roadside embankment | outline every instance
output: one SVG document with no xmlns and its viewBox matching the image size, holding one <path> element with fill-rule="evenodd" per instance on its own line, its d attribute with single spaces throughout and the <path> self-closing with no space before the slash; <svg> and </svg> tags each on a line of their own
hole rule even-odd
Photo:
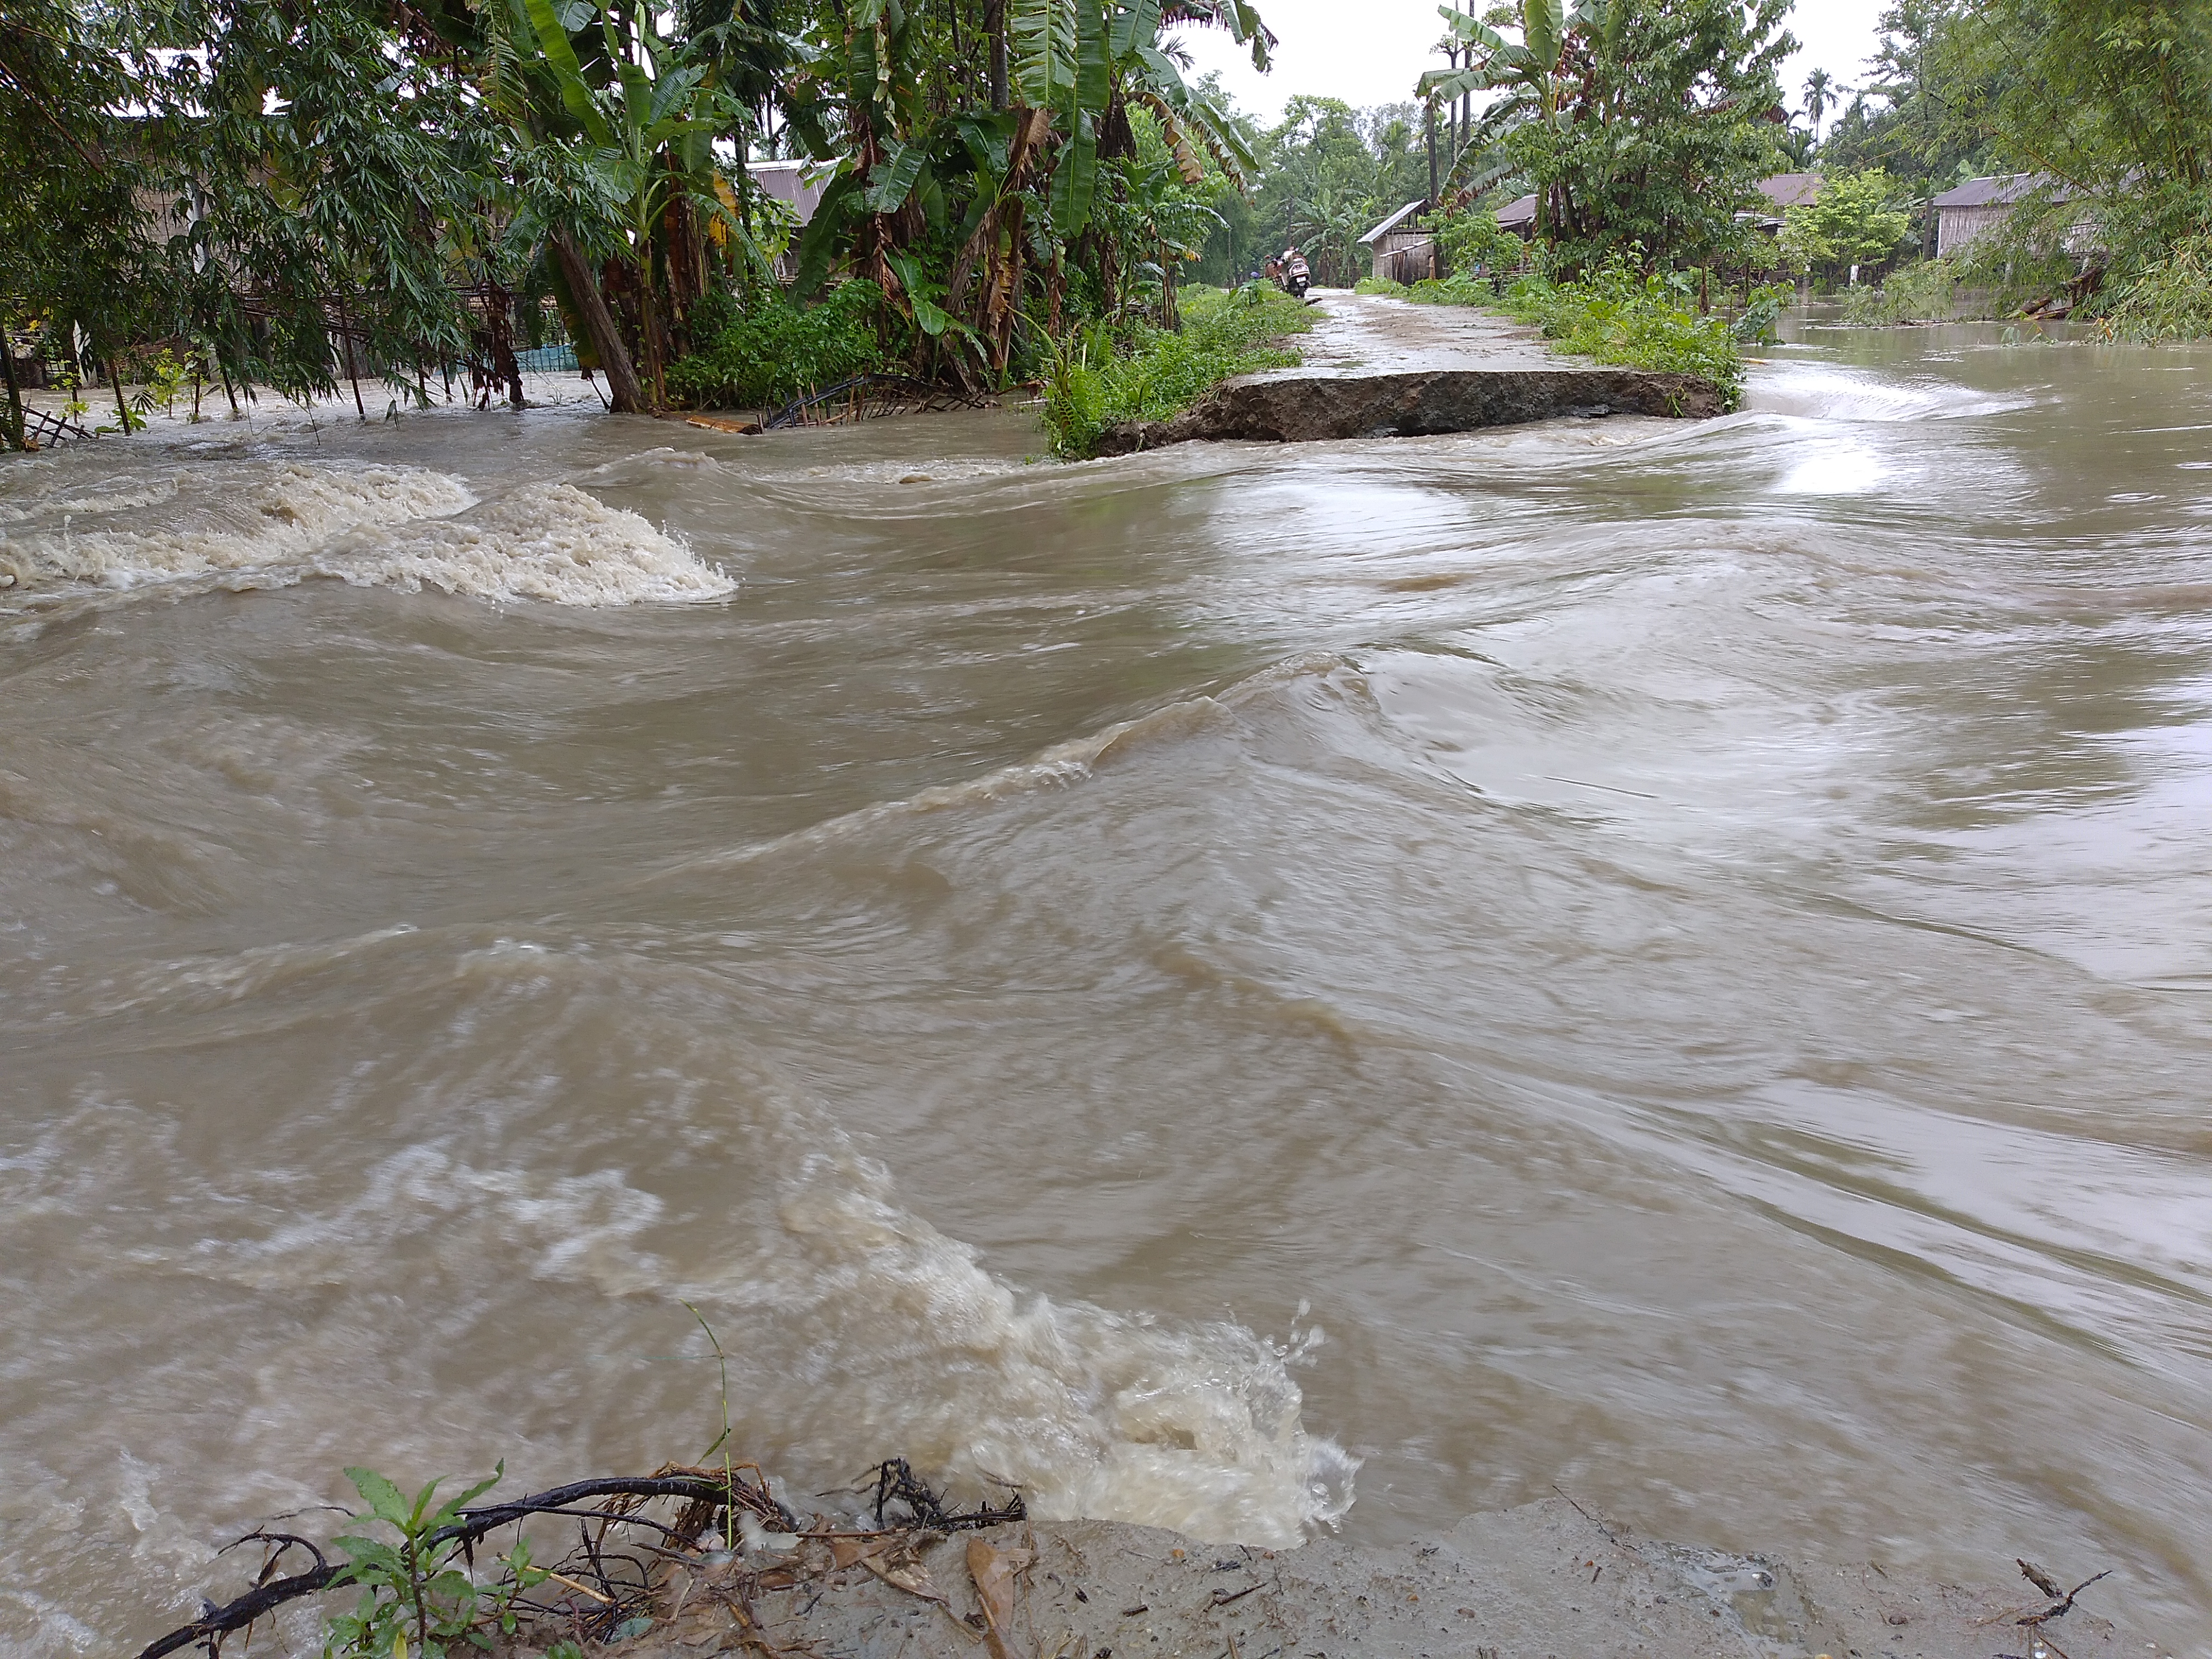
<svg viewBox="0 0 2212 1659">
<path fill-rule="evenodd" d="M 369 1470 L 346 1472 L 374 1512 L 348 1518 L 391 1538 L 337 1537 L 330 1553 L 291 1534 L 255 1530 L 265 1556 L 252 1590 L 147 1645 L 139 1659 L 160 1659 L 273 1622 L 307 1639 L 299 1615 L 330 1592 L 352 1605 L 324 1608 L 323 1648 L 343 1659 L 405 1653 L 404 1634 L 489 1649 L 495 1659 L 580 1659 L 611 1650 L 628 1659 L 681 1659 L 731 1650 L 884 1659 L 1503 1659 L 1541 1654 L 1553 1659 L 2005 1659 L 2061 1653 L 2051 1636 L 2063 1627 L 2068 1659 L 2160 1653 L 2090 1611 L 2121 1593 L 2106 1571 L 2073 1583 L 2021 1560 L 2021 1578 L 1965 1586 L 1897 1563 L 1794 1567 L 1773 1557 L 1644 1540 L 1565 1496 L 1472 1516 L 1437 1534 L 1381 1547 L 1328 1539 L 1285 1550 L 1210 1542 L 1128 1522 L 1030 1519 L 1019 1496 L 961 1510 L 893 1460 L 879 1466 L 866 1514 L 801 1520 L 750 1463 L 719 1469 L 666 1465 L 650 1477 L 591 1479 L 506 1502 L 474 1503 L 495 1481 L 479 1482 L 433 1512 L 435 1481 L 414 1501 Z M 556 1564 L 535 1565 L 526 1538 L 499 1539 L 553 1517 L 579 1522 L 580 1544 Z"/>
<path fill-rule="evenodd" d="M 1699 376 L 1581 362 L 1549 351 L 1535 330 L 1471 307 L 1416 306 L 1394 298 L 1331 290 L 1314 295 L 1322 320 L 1304 340 L 1299 367 L 1231 377 L 1196 404 L 1169 419 L 1117 424 L 1101 435 L 1097 453 L 1116 455 L 1192 440 L 1237 438 L 1281 441 L 1437 434 L 1567 417 L 1621 414 L 1690 417 L 1717 416 L 1728 407 L 1723 390 Z"/>
<path fill-rule="evenodd" d="M 767 1653 L 831 1652 L 859 1659 L 1395 1659 L 1463 1655 L 1468 1659 L 1971 1659 L 2042 1651 L 2045 1629 L 2075 1659 L 2149 1650 L 2079 1605 L 2040 1626 L 2018 1623 L 2052 1604 L 2025 1583 L 1979 1589 L 1938 1583 L 1895 1566 L 1799 1571 L 1765 1555 L 1738 1555 L 1642 1540 L 1559 1498 L 1469 1518 L 1442 1534 L 1387 1548 L 1326 1540 L 1282 1552 L 1207 1544 L 1156 1528 L 1097 1521 L 1016 1522 L 954 1535 L 807 1543 L 767 1571 L 744 1554 L 667 1574 L 660 1618 L 617 1650 L 628 1659 L 684 1659 L 724 1646 Z"/>
</svg>

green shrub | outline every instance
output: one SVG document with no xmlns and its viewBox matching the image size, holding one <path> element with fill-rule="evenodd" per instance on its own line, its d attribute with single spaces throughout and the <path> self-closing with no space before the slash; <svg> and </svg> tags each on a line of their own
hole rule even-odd
<svg viewBox="0 0 2212 1659">
<path fill-rule="evenodd" d="M 760 295 L 724 326 L 708 346 L 671 364 L 665 375 L 671 395 L 691 404 L 764 408 L 836 384 L 855 374 L 883 369 L 887 360 L 873 324 L 884 298 L 874 283 L 858 279 L 842 284 L 811 307 L 803 307 L 778 289 Z"/>
<path fill-rule="evenodd" d="M 1181 332 L 1144 328 L 1118 342 L 1100 326 L 1059 343 L 1050 366 L 1043 418 L 1055 454 L 1073 459 L 1092 455 L 1105 429 L 1127 422 L 1165 420 L 1192 404 L 1221 381 L 1237 374 L 1297 365 L 1300 356 L 1279 343 L 1283 337 L 1310 330 L 1316 319 L 1313 309 L 1270 285 L 1249 283 L 1229 291 L 1191 288 L 1182 294 Z"/>
<path fill-rule="evenodd" d="M 1557 349 L 1607 363 L 1699 376 L 1715 385 L 1730 409 L 1741 403 L 1745 370 L 1738 338 L 1728 321 L 1717 314 L 1700 315 L 1690 306 L 1686 291 L 1661 273 L 1641 274 L 1619 255 L 1578 281 L 1558 284 L 1535 272 L 1520 277 L 1498 303 L 1508 314 L 1539 327 Z"/>
<path fill-rule="evenodd" d="M 1511 271 L 1528 258 L 1529 246 L 1518 234 L 1499 225 L 1495 210 L 1486 208 L 1449 214 L 1438 223 L 1435 237 L 1447 271 L 1453 277 L 1473 277 L 1479 270 L 1487 275 Z"/>
<path fill-rule="evenodd" d="M 1950 321 L 1956 311 L 1957 270 L 1948 260 L 1929 260 L 1906 265 L 1892 271 L 1880 288 L 1863 287 L 1847 289 L 1840 299 L 1843 320 L 1855 326 L 1883 326 L 1911 322 Z"/>
<path fill-rule="evenodd" d="M 2212 337 L 2212 234 L 2198 234 L 2178 240 L 2167 254 L 2106 290 L 2099 301 L 2106 330 L 2114 337 L 2147 343 Z"/>
</svg>

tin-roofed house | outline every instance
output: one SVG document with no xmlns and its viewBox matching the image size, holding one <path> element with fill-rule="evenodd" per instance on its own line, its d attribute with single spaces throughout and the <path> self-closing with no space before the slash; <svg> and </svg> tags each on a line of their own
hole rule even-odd
<svg viewBox="0 0 2212 1659">
<path fill-rule="evenodd" d="M 1440 275 L 1438 252 L 1433 232 L 1419 222 L 1431 204 L 1425 199 L 1407 203 L 1358 239 L 1370 252 L 1371 275 L 1377 280 L 1408 284 Z"/>
<path fill-rule="evenodd" d="M 1817 199 L 1825 184 L 1824 175 L 1817 173 L 1799 173 L 1774 175 L 1760 180 L 1756 187 L 1759 194 L 1766 198 L 1775 216 L 1779 217 L 1790 208 L 1812 203 Z"/>
<path fill-rule="evenodd" d="M 1941 258 L 1956 258 L 2003 225 L 2021 203 L 2046 190 L 2051 201 L 2063 204 L 2075 199 L 2071 187 L 2039 174 L 2019 173 L 1976 178 L 1933 198 L 1931 207 L 1936 216 L 1936 254 Z M 2100 251 L 2102 229 L 2086 210 L 2076 217 L 2063 242 L 2066 252 L 2080 256 Z"/>
</svg>

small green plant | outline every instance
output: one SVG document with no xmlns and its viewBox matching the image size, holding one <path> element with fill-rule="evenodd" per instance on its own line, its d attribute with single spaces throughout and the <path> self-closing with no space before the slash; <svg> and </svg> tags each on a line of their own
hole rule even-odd
<svg viewBox="0 0 2212 1659">
<path fill-rule="evenodd" d="M 172 351 L 164 347 L 148 367 L 146 386 L 134 403 L 139 413 L 149 414 L 157 404 L 162 407 L 165 414 L 173 417 L 173 402 L 178 392 L 191 378 L 189 366 L 177 358 Z"/>
<path fill-rule="evenodd" d="M 57 385 L 66 395 L 62 412 L 64 418 L 73 421 L 87 413 L 90 406 L 82 395 L 79 380 L 74 370 L 65 370 L 58 379 Z"/>
<path fill-rule="evenodd" d="M 434 1508 L 440 1480 L 433 1480 L 410 1502 L 386 1477 L 363 1468 L 344 1471 L 369 1510 L 355 1519 L 380 1522 L 397 1535 L 394 1542 L 362 1535 L 343 1535 L 334 1541 L 348 1558 L 331 1583 L 362 1585 L 363 1593 L 354 1611 L 331 1618 L 325 1632 L 325 1659 L 446 1659 L 456 1642 L 488 1649 L 487 1622 L 510 1634 L 515 1627 L 514 1597 L 550 1576 L 531 1565 L 526 1540 L 519 1540 L 502 1561 L 507 1571 L 499 1584 L 482 1585 L 459 1564 L 464 1543 L 450 1534 L 465 1507 L 502 1478 L 503 1464 L 491 1476 Z"/>
<path fill-rule="evenodd" d="M 1778 338 L 1778 325 L 1781 313 L 1795 298 L 1795 290 L 1789 283 L 1777 283 L 1754 289 L 1749 291 L 1745 307 L 1730 325 L 1731 337 L 1740 345 L 1772 345 Z"/>
</svg>

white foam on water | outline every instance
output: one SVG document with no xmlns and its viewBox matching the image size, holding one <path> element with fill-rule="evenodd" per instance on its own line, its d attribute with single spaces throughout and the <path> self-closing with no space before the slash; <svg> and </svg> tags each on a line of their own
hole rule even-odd
<svg viewBox="0 0 2212 1659">
<path fill-rule="evenodd" d="M 386 525 L 460 511 L 475 499 L 459 480 L 426 469 L 388 466 L 339 467 L 298 461 L 204 465 L 170 477 L 131 475 L 101 480 L 56 478 L 54 492 L 10 500 L 26 527 L 0 532 L 0 569 L 26 587 L 65 583 L 126 588 L 185 578 L 279 568 L 298 562 L 335 535 L 362 525 Z"/>
<path fill-rule="evenodd" d="M 820 1380 L 796 1415 L 809 1429 L 807 1451 L 830 1468 L 851 1461 L 855 1444 L 896 1445 L 920 1468 L 1021 1487 L 1035 1515 L 1094 1517 L 1171 1528 L 1208 1540 L 1288 1547 L 1349 1509 L 1357 1462 L 1333 1443 L 1307 1433 L 1291 1368 L 1322 1341 L 1317 1328 L 1279 1346 L 1227 1322 L 1181 1327 L 1021 1292 L 984 1270 L 978 1252 L 898 1206 L 887 1170 L 837 1142 L 808 1156 L 786 1185 L 778 1215 L 799 1252 L 744 1289 L 774 1297 L 782 1324 L 808 1335 L 793 1381 Z"/>
<path fill-rule="evenodd" d="M 976 1251 L 899 1206 L 890 1174 L 819 1116 L 796 1107 L 792 1120 L 770 1126 L 778 1169 L 772 1212 L 725 1267 L 683 1284 L 650 1242 L 670 1219 L 666 1203 L 609 1169 L 574 1176 L 475 1166 L 442 1146 L 409 1146 L 367 1170 L 357 1198 L 334 1209 L 297 1215 L 257 1239 L 132 1253 L 133 1265 L 211 1274 L 270 1295 L 345 1286 L 405 1240 L 419 1251 L 410 1269 L 427 1296 L 449 1279 L 459 1299 L 491 1261 L 511 1261 L 532 1279 L 583 1286 L 610 1298 L 650 1297 L 696 1304 L 711 1318 L 731 1356 L 731 1388 L 753 1434 L 781 1443 L 774 1461 L 795 1480 L 820 1482 L 896 1451 L 933 1480 L 1016 1485 L 1038 1516 L 1103 1518 L 1170 1528 L 1212 1541 L 1287 1547 L 1340 1519 L 1352 1504 L 1357 1460 L 1304 1429 L 1293 1369 L 1322 1344 L 1317 1327 L 1277 1345 L 1225 1321 L 1181 1326 L 1023 1292 L 986 1270 Z"/>
<path fill-rule="evenodd" d="M 580 607 L 715 600 L 735 591 L 738 582 L 631 512 L 606 506 L 580 489 L 557 483 L 526 486 L 460 517 L 369 538 L 352 538 L 310 561 L 312 573 L 362 586 L 389 586 L 413 592 L 428 586 L 453 594 L 496 601 L 528 599 Z"/>
<path fill-rule="evenodd" d="M 2032 408 L 2036 399 L 2027 393 L 1996 393 L 1929 377 L 1911 380 L 1830 364 L 1798 362 L 1778 365 L 1753 380 L 1746 400 L 1747 411 L 1832 422 L 1882 423 L 1966 418 Z"/>
<path fill-rule="evenodd" d="M 0 531 L 0 587 L 130 590 L 213 582 L 239 589 L 287 586 L 315 576 L 413 592 L 428 588 L 475 599 L 600 606 L 720 599 L 737 583 L 641 519 L 566 484 L 532 484 L 483 504 L 460 480 L 428 469 L 402 466 L 336 466 L 289 460 L 201 465 L 178 474 L 42 479 L 47 489 L 12 493 Z"/>
<path fill-rule="evenodd" d="M 992 1273 L 980 1252 L 905 1207 L 889 1169 L 861 1153 L 824 1105 L 763 1066 L 743 1043 L 653 1015 L 637 976 L 672 994 L 665 970 L 506 939 L 462 952 L 446 978 L 423 960 L 470 1052 L 523 1054 L 538 1069 L 533 1031 L 622 1007 L 614 1042 L 686 1081 L 672 1095 L 639 1100 L 635 1131 L 648 1142 L 696 1139 L 720 1175 L 708 1213 L 676 1194 L 687 1183 L 599 1158 L 506 1161 L 481 1149 L 528 1121 L 530 1146 L 557 1136 L 546 1100 L 479 1079 L 465 1093 L 474 1128 L 413 1139 L 368 1161 L 356 1179 L 308 1204 L 288 1177 L 246 1173 L 200 1195 L 266 1224 L 150 1240 L 123 1254 L 129 1270 L 209 1277 L 274 1297 L 353 1291 L 368 1272 L 404 1273 L 422 1307 L 528 1306 L 557 1285 L 615 1311 L 635 1300 L 699 1308 L 720 1336 L 744 1443 L 800 1490 L 817 1493 L 890 1455 L 968 1494 L 1012 1481 L 1038 1516 L 1101 1517 L 1173 1528 L 1208 1540 L 1287 1547 L 1340 1517 L 1352 1503 L 1355 1459 L 1304 1428 L 1295 1370 L 1322 1342 L 1316 1328 L 1275 1342 L 1228 1321 L 1175 1322 L 1035 1294 Z M 0 1212 L 15 1219 L 119 1135 L 146 1144 L 136 1112 L 98 1111 L 0 1172 Z M 693 1379 L 635 1407 L 688 1419 L 699 1407 Z M 297 1001 L 337 963 L 305 963 L 284 994 Z M 380 936 L 374 948 L 437 951 L 434 939 Z M 446 1340 L 409 1322 L 401 1341 Z"/>
</svg>

